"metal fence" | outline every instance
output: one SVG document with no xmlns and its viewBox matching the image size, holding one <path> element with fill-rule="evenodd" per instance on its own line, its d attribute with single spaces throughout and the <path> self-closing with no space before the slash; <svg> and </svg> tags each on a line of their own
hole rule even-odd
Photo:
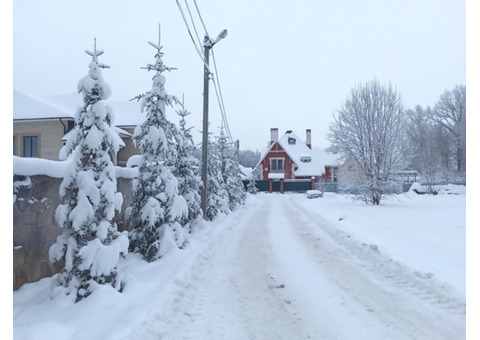
<svg viewBox="0 0 480 340">
<path fill-rule="evenodd" d="M 297 192 L 305 192 L 311 189 L 311 180 L 284 180 L 284 191 Z M 315 188 L 323 192 L 332 192 L 334 193 L 339 192 L 339 182 L 318 182 L 315 184 Z M 259 191 L 265 192 L 269 192 L 269 180 L 256 180 L 256 186 Z M 413 183 L 414 182 L 402 182 L 402 188 L 403 192 L 408 192 Z M 280 192 L 280 181 L 273 181 L 273 192 Z M 454 182 L 450 182 L 450 184 L 462 185 L 466 185 L 466 182 L 460 181 L 456 181 Z M 243 184 L 246 189 L 249 181 L 244 179 Z M 449 184 L 447 183 L 437 183 L 437 185 Z M 420 183 L 423 185 L 427 185 L 429 183 Z"/>
</svg>

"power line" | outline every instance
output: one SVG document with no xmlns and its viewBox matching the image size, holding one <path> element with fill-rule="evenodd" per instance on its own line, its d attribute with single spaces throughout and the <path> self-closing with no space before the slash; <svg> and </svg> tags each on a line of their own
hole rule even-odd
<svg viewBox="0 0 480 340">
<path fill-rule="evenodd" d="M 198 34 L 193 17 L 188 4 L 187 0 L 185 0 L 185 4 L 187 8 L 194 31 L 198 41 L 198 45 L 200 48 L 200 50 L 202 46 L 202 42 Z"/>
<path fill-rule="evenodd" d="M 199 10 L 198 5 L 197 6 L 196 0 L 194 0 L 194 3 L 197 10 L 198 15 L 205 31 L 207 36 L 209 36 L 208 33 L 208 32 L 205 25 Z"/>
<path fill-rule="evenodd" d="M 208 66 L 205 62 L 204 57 L 198 46 L 197 46 L 193 36 L 192 35 L 191 31 L 182 8 L 178 0 L 176 0 L 176 2 L 182 16 L 184 22 L 186 26 L 188 33 L 197 52 L 201 59 L 203 64 L 208 68 Z"/>
<path fill-rule="evenodd" d="M 233 143 L 233 139 L 231 135 L 230 131 L 226 114 L 224 102 L 219 79 L 218 77 L 218 73 L 215 58 L 213 51 L 212 52 L 212 57 L 214 65 L 215 73 L 215 79 L 213 79 L 213 81 L 215 88 L 217 96 L 217 99 L 219 103 L 220 109 L 222 116 L 227 136 L 232 143 Z M 217 89 L 218 86 L 218 91 Z"/>
<path fill-rule="evenodd" d="M 228 138 L 233 144 L 233 139 L 231 135 L 226 114 L 225 107 L 221 90 L 220 83 L 218 76 L 218 72 L 214 55 L 213 50 L 209 49 L 209 53 L 211 50 L 215 73 L 211 72 L 210 66 L 206 63 L 205 56 L 200 52 L 202 45 L 201 41 L 198 34 L 192 14 L 188 5 L 187 0 L 185 2 L 194 31 L 198 41 L 198 46 L 191 32 L 190 27 L 188 23 L 181 5 L 178 0 L 176 0 L 177 5 L 180 11 L 190 37 L 195 47 L 198 54 L 202 60 L 203 64 L 207 69 L 209 73 L 209 78 L 211 74 L 213 76 L 211 79 L 214 85 L 218 103 L 222 117 L 222 121 Z M 197 4 L 195 0 L 194 0 L 194 4 L 199 18 L 205 31 L 205 36 L 209 38 L 208 32 L 206 26 L 204 22 Z"/>
</svg>

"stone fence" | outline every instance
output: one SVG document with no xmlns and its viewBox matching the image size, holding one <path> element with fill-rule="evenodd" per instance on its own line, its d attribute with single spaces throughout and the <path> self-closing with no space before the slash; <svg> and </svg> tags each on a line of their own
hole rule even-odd
<svg viewBox="0 0 480 340">
<path fill-rule="evenodd" d="M 55 211 L 58 205 L 63 203 L 59 194 L 59 190 L 62 179 L 50 177 L 45 175 L 23 176 L 14 175 L 13 180 L 13 290 L 18 290 L 23 284 L 34 282 L 53 275 L 63 268 L 62 264 L 51 264 L 48 255 L 50 246 L 54 243 L 61 230 L 55 220 Z M 114 219 L 119 230 L 129 230 L 124 221 L 124 210 L 132 203 L 131 179 L 117 177 L 117 191 L 123 193 L 123 205 L 121 210 Z"/>
</svg>

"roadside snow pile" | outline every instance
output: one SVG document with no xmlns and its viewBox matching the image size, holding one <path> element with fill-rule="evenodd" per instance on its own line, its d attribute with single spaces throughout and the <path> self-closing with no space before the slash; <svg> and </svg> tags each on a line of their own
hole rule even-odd
<svg viewBox="0 0 480 340">
<path fill-rule="evenodd" d="M 311 199 L 321 197 L 323 196 L 322 192 L 319 190 L 308 190 L 307 193 L 307 198 Z"/>
<path fill-rule="evenodd" d="M 466 185 L 445 184 L 447 185 L 434 185 L 430 188 L 434 190 L 434 194 L 461 195 L 466 195 Z M 425 194 L 429 192 L 429 187 L 416 182 L 412 184 L 408 192 L 413 192 L 419 194 Z"/>
<path fill-rule="evenodd" d="M 210 339 L 238 339 L 250 327 L 259 339 L 271 339 L 273 334 L 281 332 L 285 335 L 307 333 L 317 329 L 334 330 L 329 338 L 346 339 L 359 338 L 382 339 L 398 339 L 407 337 L 386 336 L 391 332 L 417 335 L 409 338 L 433 339 L 462 338 L 461 326 L 463 312 L 451 303 L 466 300 L 466 239 L 465 186 L 441 186 L 438 195 L 418 195 L 412 192 L 386 197 L 378 207 L 345 196 L 326 192 L 320 200 L 297 194 L 261 194 L 249 197 L 244 207 L 228 215 L 223 215 L 213 221 L 201 221 L 195 228 L 185 249 L 177 250 L 149 264 L 137 254 L 128 254 L 118 267 L 125 288 L 120 292 L 104 287 L 77 304 L 50 295 L 52 278 L 45 278 L 37 282 L 26 284 L 13 294 L 13 329 L 16 339 L 87 339 L 104 340 L 161 338 L 163 333 L 196 337 L 203 335 Z M 375 262 L 360 262 L 386 275 L 377 278 L 391 283 L 382 290 L 385 298 L 378 299 L 378 290 L 359 285 L 358 276 L 351 276 L 365 269 L 352 260 L 352 254 L 373 258 Z M 437 306 L 437 282 L 445 287 L 442 291 L 451 292 L 454 299 L 427 313 L 429 306 Z M 412 319 L 417 326 L 425 320 L 438 323 L 436 334 L 425 337 L 428 327 L 414 328 L 407 326 Z M 402 300 L 388 289 L 397 285 L 404 286 L 400 292 L 404 296 L 424 298 L 425 306 L 416 300 Z M 438 336 L 449 325 L 460 326 L 454 337 Z M 408 307 L 405 313 L 393 308 L 392 299 Z M 326 283 L 332 277 L 343 283 L 339 288 Z M 355 307 L 361 299 L 367 301 L 368 311 Z M 281 317 L 293 310 L 296 316 L 288 322 Z M 452 322 L 435 316 L 452 314 Z M 312 301 L 320 301 L 315 309 L 309 309 Z M 214 325 L 222 334 L 209 333 Z M 327 268 L 329 275 L 315 275 Z M 416 322 L 411 312 L 423 319 Z M 317 284 L 313 277 L 327 281 Z M 316 321 L 322 323 L 322 327 L 313 327 Z M 342 290 L 347 283 L 352 290 Z M 348 269 L 341 267 L 336 263 L 344 263 Z M 269 336 L 258 336 L 264 330 Z M 329 239 L 338 241 L 337 248 Z"/>
</svg>

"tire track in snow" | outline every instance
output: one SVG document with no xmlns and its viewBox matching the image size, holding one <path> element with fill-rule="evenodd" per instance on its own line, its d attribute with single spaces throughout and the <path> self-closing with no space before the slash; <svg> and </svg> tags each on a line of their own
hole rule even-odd
<svg viewBox="0 0 480 340">
<path fill-rule="evenodd" d="M 320 213 L 309 212 L 298 201 L 298 195 L 261 195 L 254 206 L 239 210 L 223 218 L 221 229 L 206 240 L 204 251 L 196 258 L 187 274 L 175 280 L 177 288 L 165 305 L 159 307 L 159 312 L 145 326 L 135 339 L 182 339 L 235 340 L 256 339 L 260 340 L 283 339 L 349 339 L 387 339 L 391 340 L 414 339 L 463 339 L 465 335 L 465 317 L 461 309 L 446 303 L 442 309 L 436 301 L 435 289 L 417 284 L 414 275 L 406 275 L 403 266 L 384 257 L 375 248 L 360 244 L 322 218 Z"/>
<path fill-rule="evenodd" d="M 302 205 L 300 199 L 304 197 L 297 196 L 295 201 L 296 207 L 296 213 L 308 217 L 299 217 L 310 221 L 302 225 L 309 226 L 315 231 L 321 230 L 326 233 L 340 245 L 346 249 L 352 255 L 360 261 L 362 266 L 366 268 L 370 273 L 375 275 L 380 281 L 386 280 L 398 285 L 413 295 L 417 295 L 420 299 L 430 301 L 435 308 L 441 308 L 454 314 L 466 316 L 466 306 L 465 302 L 457 293 L 441 282 L 436 281 L 432 274 L 419 272 L 409 268 L 404 265 L 389 258 L 381 253 L 376 245 L 368 245 L 353 239 L 343 231 L 330 224 L 318 214 L 312 215 L 312 212 L 305 209 Z M 306 232 L 310 234 L 312 229 Z"/>
<path fill-rule="evenodd" d="M 287 225 L 290 229 L 290 237 L 295 237 L 302 245 L 302 249 L 312 261 L 318 264 L 319 272 L 328 278 L 329 284 L 339 289 L 338 296 L 343 298 L 336 302 L 355 312 L 354 322 L 358 321 L 358 338 L 362 338 L 361 333 L 365 334 L 365 338 L 374 338 L 373 334 L 377 333 L 384 338 L 395 339 L 463 339 L 465 335 L 465 304 L 452 297 L 451 293 L 439 284 L 433 283 L 429 277 L 415 272 L 410 272 L 400 264 L 393 261 L 382 255 L 375 246 L 369 246 L 359 243 L 321 218 L 321 212 L 313 214 L 299 203 L 299 196 L 285 195 L 282 200 L 281 209 L 290 221 Z"/>
<path fill-rule="evenodd" d="M 297 307 L 300 317 L 313 336 L 312 339 L 351 339 L 353 333 L 356 339 L 396 339 L 390 336 L 389 328 L 382 325 L 378 326 L 376 322 L 372 324 L 370 315 L 361 316 L 362 310 L 355 305 L 347 291 L 341 288 L 332 276 L 332 271 L 337 270 L 341 272 L 353 270 L 355 265 L 348 263 L 348 254 L 334 243 L 318 238 L 306 246 L 304 238 L 304 231 L 299 229 L 302 223 L 291 194 L 273 198 L 277 214 L 270 217 L 270 223 L 275 229 L 275 233 L 272 232 L 273 251 L 283 264 L 282 278 L 286 286 L 285 291 L 289 295 L 293 305 Z M 346 258 L 346 264 L 336 268 L 341 261 Z"/>
<path fill-rule="evenodd" d="M 258 339 L 262 340 L 279 339 L 308 339 L 300 319 L 296 317 L 290 301 L 284 296 L 282 286 L 276 279 L 277 272 L 281 271 L 269 245 L 268 215 L 276 213 L 270 211 L 271 201 L 262 199 L 255 208 L 247 209 L 248 215 L 242 215 L 241 212 L 227 216 L 225 229 L 211 243 L 211 247 L 197 259 L 191 270 L 191 276 L 177 282 L 178 288 L 163 315 L 157 315 L 156 339 L 188 339 L 231 340 Z"/>
</svg>

